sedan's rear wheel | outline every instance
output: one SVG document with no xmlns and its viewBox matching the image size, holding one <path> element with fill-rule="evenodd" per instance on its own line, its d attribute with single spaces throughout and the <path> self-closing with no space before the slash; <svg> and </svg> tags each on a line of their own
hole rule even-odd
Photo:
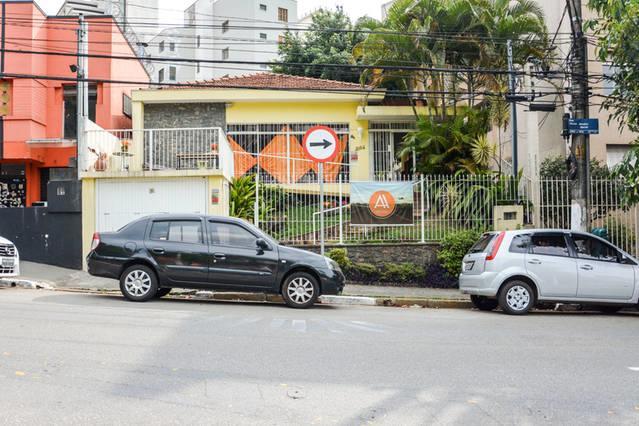
<svg viewBox="0 0 639 426">
<path fill-rule="evenodd" d="M 158 289 L 157 277 L 152 269 L 144 265 L 133 265 L 125 270 L 121 276 L 120 281 L 120 288 L 123 295 L 129 300 L 139 302 L 148 301 L 156 296 Z"/>
<path fill-rule="evenodd" d="M 471 295 L 471 301 L 474 307 L 482 311 L 492 311 L 498 307 L 498 303 L 497 299 L 491 299 L 484 296 Z"/>
<path fill-rule="evenodd" d="M 511 315 L 523 315 L 528 313 L 535 305 L 535 295 L 530 285 L 523 281 L 515 280 L 509 282 L 503 286 L 499 296 L 499 305 L 504 312 Z"/>
<path fill-rule="evenodd" d="M 310 274 L 302 272 L 296 272 L 287 277 L 282 287 L 282 295 L 285 302 L 289 307 L 303 309 L 311 307 L 316 301 L 319 296 L 319 286 L 316 279 Z"/>
</svg>

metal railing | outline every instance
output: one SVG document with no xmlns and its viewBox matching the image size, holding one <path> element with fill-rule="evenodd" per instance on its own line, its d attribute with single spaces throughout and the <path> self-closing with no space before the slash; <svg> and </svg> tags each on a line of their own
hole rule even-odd
<svg viewBox="0 0 639 426">
<path fill-rule="evenodd" d="M 96 128 L 87 131 L 86 146 L 82 148 L 85 160 L 82 165 L 82 172 L 114 172 L 182 170 L 219 170 L 231 180 L 234 172 L 234 156 L 224 131 L 220 128 L 182 128 L 131 130 L 105 130 Z"/>
<path fill-rule="evenodd" d="M 331 243 L 344 244 L 380 242 L 432 242 L 439 241 L 450 232 L 468 229 L 482 231 L 492 229 L 494 225 L 494 206 L 519 204 L 523 208 L 522 226 L 531 226 L 533 221 L 533 206 L 531 200 L 531 185 L 529 181 L 506 177 L 497 178 L 491 175 L 471 176 L 421 176 L 398 179 L 413 182 L 413 224 L 374 226 L 356 225 L 351 222 L 350 185 L 340 174 L 337 182 L 325 184 L 325 240 Z M 260 183 L 258 208 L 255 220 L 264 230 L 283 242 L 300 245 L 315 244 L 319 241 L 319 219 L 320 211 L 318 182 L 282 185 Z"/>
<path fill-rule="evenodd" d="M 325 242 L 335 244 L 423 242 L 438 242 L 451 232 L 466 230 L 488 231 L 495 228 L 495 207 L 516 205 L 523 211 L 519 226 L 523 228 L 553 228 L 570 229 L 571 182 L 567 180 L 532 180 L 525 178 L 518 179 L 508 176 L 481 175 L 441 176 L 426 175 L 409 179 L 413 184 L 413 223 L 408 225 L 372 226 L 355 225 L 351 222 L 350 185 L 341 175 L 336 183 L 326 183 L 325 210 Z M 261 183 L 259 192 L 258 223 L 264 230 L 283 242 L 298 245 L 311 245 L 319 243 L 319 187 L 316 182 L 283 185 Z M 590 198 L 591 230 L 602 228 L 611 242 L 633 255 L 639 255 L 639 208 L 622 205 L 620 194 L 622 183 L 610 180 L 592 180 Z"/>
</svg>

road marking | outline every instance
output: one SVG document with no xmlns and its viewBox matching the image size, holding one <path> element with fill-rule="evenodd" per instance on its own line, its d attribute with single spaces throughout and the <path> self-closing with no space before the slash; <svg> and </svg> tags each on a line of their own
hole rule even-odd
<svg viewBox="0 0 639 426">
<path fill-rule="evenodd" d="M 639 372 L 639 367 L 628 367 L 628 369 L 632 371 Z"/>
<path fill-rule="evenodd" d="M 307 327 L 306 325 L 306 321 L 304 320 L 293 320 L 292 322 L 292 326 L 295 331 L 302 332 L 306 332 Z"/>
<path fill-rule="evenodd" d="M 274 329 L 278 329 L 282 327 L 284 325 L 285 321 L 284 319 L 276 318 L 272 320 L 270 326 Z"/>
</svg>

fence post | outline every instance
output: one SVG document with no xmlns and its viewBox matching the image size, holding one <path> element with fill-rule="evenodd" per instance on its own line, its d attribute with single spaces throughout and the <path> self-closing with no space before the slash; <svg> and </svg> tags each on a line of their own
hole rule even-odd
<svg viewBox="0 0 639 426">
<path fill-rule="evenodd" d="M 154 131 L 150 129 L 149 134 L 149 170 L 152 171 L 154 170 L 154 141 L 153 142 L 154 136 Z"/>
<path fill-rule="evenodd" d="M 339 214 L 339 244 L 342 245 L 344 244 L 343 231 L 343 193 L 342 180 L 342 176 L 340 173 L 338 176 L 339 200 L 339 204 L 338 208 Z"/>
<path fill-rule="evenodd" d="M 421 175 L 420 195 L 421 201 L 420 199 L 421 208 L 420 206 L 421 212 L 421 242 L 425 244 L 425 188 L 424 175 Z"/>
<path fill-rule="evenodd" d="M 291 151 L 290 130 L 288 126 L 286 128 L 286 159 L 287 183 L 291 184 Z"/>
<path fill-rule="evenodd" d="M 260 155 L 258 152 L 257 157 L 256 173 L 255 184 L 255 194 L 254 215 L 254 223 L 256 227 L 259 227 L 259 192 L 260 170 Z"/>
</svg>

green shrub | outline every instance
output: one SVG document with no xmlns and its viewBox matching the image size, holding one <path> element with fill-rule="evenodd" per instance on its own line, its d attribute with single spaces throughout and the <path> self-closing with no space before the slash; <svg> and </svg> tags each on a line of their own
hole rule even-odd
<svg viewBox="0 0 639 426">
<path fill-rule="evenodd" d="M 338 263 L 338 264 L 343 271 L 349 270 L 352 266 L 352 262 L 348 257 L 348 253 L 346 249 L 340 248 L 334 248 L 327 253 L 327 257 L 328 257 Z"/>
<path fill-rule="evenodd" d="M 417 282 L 425 277 L 425 272 L 423 267 L 410 263 L 402 263 L 398 264 L 386 263 L 382 268 L 380 277 L 381 281 L 398 283 Z"/>
<path fill-rule="evenodd" d="M 457 277 L 461 272 L 461 268 L 462 260 L 465 255 L 480 237 L 481 233 L 477 231 L 459 231 L 448 234 L 442 241 L 441 247 L 437 255 L 438 260 L 447 272 L 453 277 Z"/>
<path fill-rule="evenodd" d="M 349 278 L 354 281 L 359 282 L 367 283 L 379 281 L 380 274 L 378 268 L 374 265 L 366 263 L 352 263 L 349 269 L 347 274 Z"/>
</svg>

